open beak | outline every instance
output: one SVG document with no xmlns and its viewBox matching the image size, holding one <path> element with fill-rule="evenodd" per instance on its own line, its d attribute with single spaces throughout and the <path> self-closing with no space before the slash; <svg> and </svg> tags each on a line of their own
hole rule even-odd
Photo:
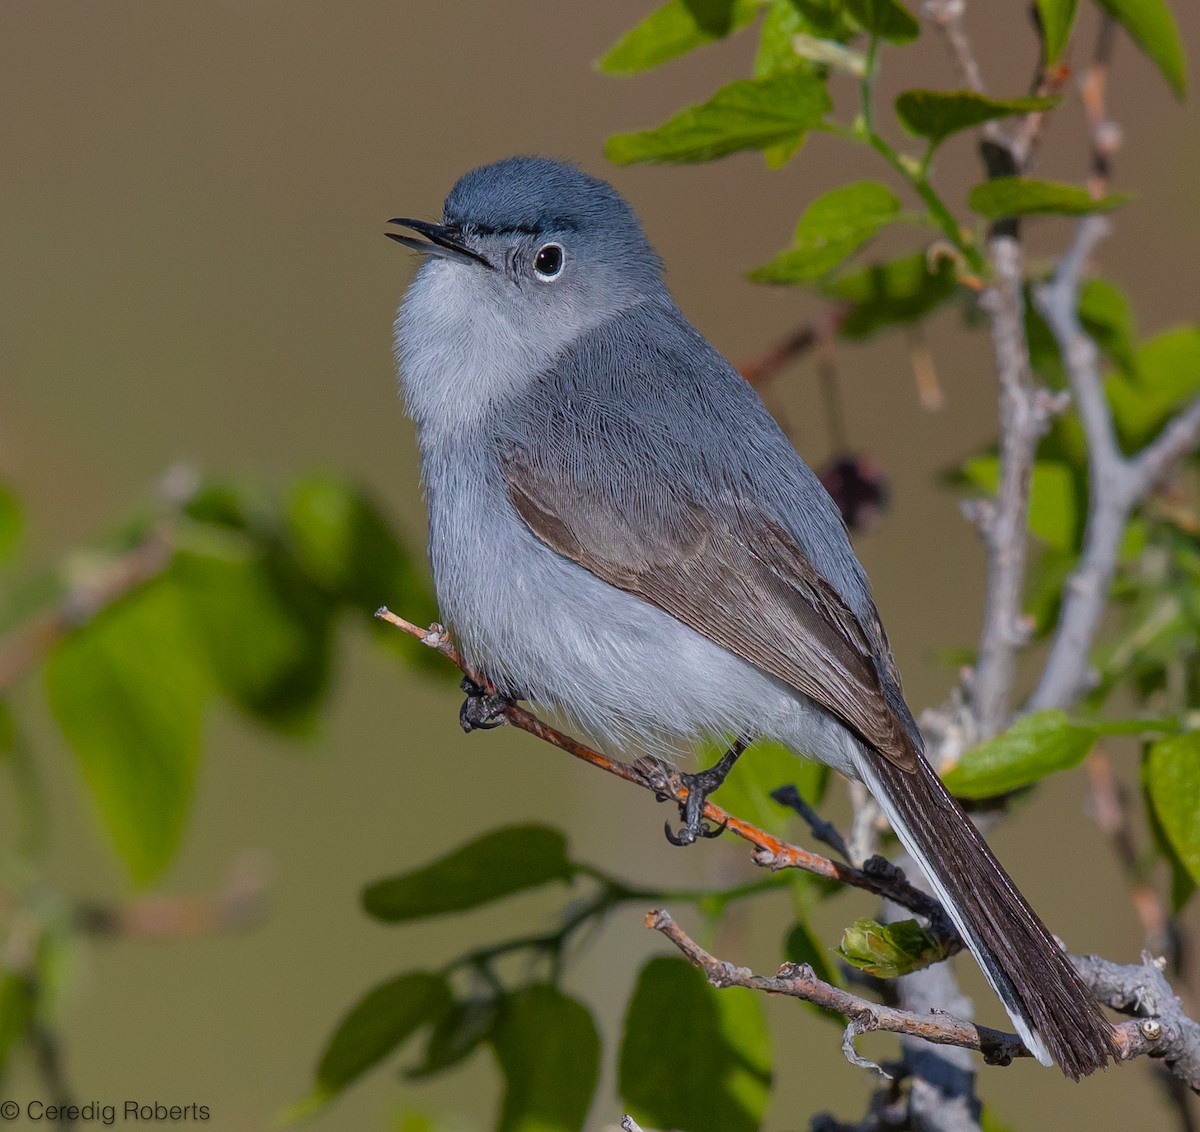
<svg viewBox="0 0 1200 1132">
<path fill-rule="evenodd" d="M 420 253 L 458 261 L 478 263 L 491 270 L 492 266 L 484 257 L 467 246 L 463 241 L 462 234 L 457 228 L 409 218 L 393 218 L 386 223 L 399 225 L 419 233 L 424 239 L 392 232 L 384 233 L 390 238 Z"/>
</svg>

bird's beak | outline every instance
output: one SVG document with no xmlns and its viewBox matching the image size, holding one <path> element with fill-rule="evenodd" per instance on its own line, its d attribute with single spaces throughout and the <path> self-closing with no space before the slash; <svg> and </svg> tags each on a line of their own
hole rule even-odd
<svg viewBox="0 0 1200 1132">
<path fill-rule="evenodd" d="M 423 254 L 466 262 L 478 263 L 491 270 L 492 266 L 488 260 L 465 244 L 462 233 L 455 227 L 407 218 L 393 218 L 386 222 L 410 229 L 424 236 L 424 240 L 391 232 L 384 233 L 390 238 Z"/>
</svg>

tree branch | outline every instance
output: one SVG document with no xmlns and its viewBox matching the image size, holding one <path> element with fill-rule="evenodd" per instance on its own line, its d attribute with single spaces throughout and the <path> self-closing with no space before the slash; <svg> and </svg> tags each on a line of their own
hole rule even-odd
<svg viewBox="0 0 1200 1132">
<path fill-rule="evenodd" d="M 676 928 L 679 938 L 664 929 L 670 918 L 650 924 L 682 948 L 685 940 L 695 951 L 689 955 L 717 986 L 739 985 L 802 998 L 830 1008 L 850 1018 L 843 1049 L 856 1064 L 865 1064 L 852 1049 L 856 1035 L 876 1028 L 984 1052 L 986 1060 L 1006 1061 L 1025 1053 L 1017 1036 L 976 1026 L 944 1014 L 926 1016 L 871 1003 L 814 978 L 810 968 L 785 965 L 774 979 L 756 975 L 712 958 Z M 1100 1000 L 1115 1009 L 1144 1015 L 1141 1023 L 1124 1023 L 1115 1027 L 1122 1061 L 1146 1054 L 1166 1058 L 1174 1073 L 1193 1089 L 1200 1090 L 1200 1026 L 1188 1019 L 1154 960 L 1128 967 L 1092 957 L 1071 957 Z M 856 869 L 789 844 L 707 802 L 702 816 L 754 845 L 753 862 L 768 869 L 799 868 L 879 895 L 929 920 L 931 932 L 949 943 L 947 955 L 962 949 L 939 903 L 906 880 L 901 870 L 878 856 Z M 687 798 L 680 776 L 648 758 L 629 765 L 599 753 L 547 724 L 526 709 L 512 703 L 503 708 L 500 718 L 588 763 L 679 804 Z M 470 669 L 443 627 L 436 625 L 423 629 L 382 607 L 376 615 L 440 652 L 476 683 L 484 683 Z"/>
<path fill-rule="evenodd" d="M 1090 650 L 1105 610 L 1125 528 L 1132 511 L 1200 441 L 1200 398 L 1193 402 L 1164 428 L 1157 438 L 1131 459 L 1122 455 L 1099 369 L 1098 350 L 1079 320 L 1078 307 L 1082 275 L 1092 251 L 1109 230 L 1108 221 L 1097 214 L 1080 221 L 1073 242 L 1050 281 L 1035 288 L 1033 298 L 1057 342 L 1086 439 L 1088 456 L 1089 511 L 1081 560 L 1065 586 L 1060 617 L 1040 682 L 1026 705 L 1028 710 L 1069 707 L 1086 687 Z"/>
<path fill-rule="evenodd" d="M 1032 1056 L 1017 1035 L 974 1024 L 944 1013 L 916 1013 L 869 1001 L 818 979 L 809 965 L 784 963 L 775 976 L 763 976 L 714 957 L 688 936 L 665 910 L 656 909 L 646 914 L 645 925 L 663 934 L 689 961 L 702 970 L 714 988 L 739 987 L 798 998 L 841 1014 L 849 1020 L 843 1036 L 843 1052 L 852 1065 L 876 1070 L 885 1077 L 891 1076 L 877 1064 L 862 1057 L 855 1049 L 855 1039 L 861 1034 L 878 1031 L 916 1037 L 928 1043 L 980 1051 L 986 1064 L 1007 1065 L 1017 1058 Z M 1147 1054 L 1164 1057 L 1186 1057 L 1200 1050 L 1200 1035 L 1167 1037 L 1168 1023 L 1157 1016 L 1114 1025 L 1121 1061 Z M 1128 986 L 1123 980 L 1123 972 L 1139 970 L 1088 958 L 1074 960 L 1086 978 L 1090 971 L 1103 983 L 1103 972 L 1113 971 L 1111 999 L 1122 1001 L 1129 1010 L 1135 1007 L 1128 995 L 1151 985 L 1146 976 L 1134 977 Z M 1177 1060 L 1172 1066 L 1179 1072 L 1200 1083 L 1196 1068 Z M 1185 1017 L 1186 1026 L 1197 1026 Z M 1154 976 L 1161 980 L 1161 973 L 1155 969 Z"/>
<path fill-rule="evenodd" d="M 1001 431 L 999 488 L 994 504 L 980 515 L 980 529 L 988 552 L 987 593 L 972 696 L 977 739 L 989 738 L 1007 725 L 1011 710 L 1010 702 L 1018 650 L 1028 641 L 1028 630 L 1022 618 L 1022 600 L 1027 553 L 1027 523 L 1031 478 L 1038 442 L 1047 424 L 1053 404 L 1034 383 L 1025 333 L 1022 260 L 1019 243 L 1010 236 L 995 236 L 990 245 L 996 280 L 981 301 L 989 317 L 999 379 Z"/>
</svg>

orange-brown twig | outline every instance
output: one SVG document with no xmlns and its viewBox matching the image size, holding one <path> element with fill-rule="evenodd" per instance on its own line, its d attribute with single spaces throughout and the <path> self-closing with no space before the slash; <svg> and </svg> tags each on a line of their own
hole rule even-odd
<svg viewBox="0 0 1200 1132">
<path fill-rule="evenodd" d="M 899 869 L 877 856 L 858 869 L 784 841 L 707 801 L 702 816 L 753 845 L 755 864 L 774 870 L 796 868 L 885 897 L 932 921 L 935 932 L 945 937 L 955 951 L 959 943 L 938 902 L 909 883 Z M 504 708 L 503 717 L 511 725 L 529 733 L 587 763 L 677 803 L 683 803 L 688 792 L 679 775 L 655 760 L 645 759 L 629 764 L 616 760 L 557 730 L 518 704 Z M 408 633 L 443 655 L 473 680 L 477 678 L 442 625 L 421 628 L 383 607 L 375 615 Z"/>
</svg>

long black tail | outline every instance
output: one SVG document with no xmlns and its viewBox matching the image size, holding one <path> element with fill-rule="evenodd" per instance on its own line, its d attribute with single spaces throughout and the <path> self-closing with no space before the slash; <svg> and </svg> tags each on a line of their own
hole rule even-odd
<svg viewBox="0 0 1200 1132">
<path fill-rule="evenodd" d="M 1069 960 L 995 858 L 987 844 L 923 758 L 915 773 L 903 770 L 877 755 L 863 755 L 859 759 L 858 772 L 881 806 L 905 849 L 920 865 L 992 987 L 1002 1001 L 1025 1044 L 1043 1064 L 1057 1063 L 1066 1075 L 1076 1080 L 1104 1067 L 1116 1054 L 1113 1031 Z"/>
</svg>

